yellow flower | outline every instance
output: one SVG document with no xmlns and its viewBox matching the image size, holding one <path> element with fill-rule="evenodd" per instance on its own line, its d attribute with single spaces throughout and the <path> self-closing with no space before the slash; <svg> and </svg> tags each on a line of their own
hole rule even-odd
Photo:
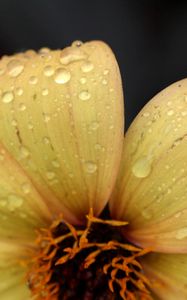
<svg viewBox="0 0 187 300">
<path fill-rule="evenodd" d="M 152 299 L 187 300 L 187 202 L 186 198 L 187 184 L 187 80 L 183 80 L 170 86 L 152 99 L 139 114 L 123 139 L 123 96 L 119 69 L 112 51 L 103 42 L 95 41 L 83 44 L 77 40 L 72 46 L 55 52 L 43 47 L 38 53 L 31 50 L 11 57 L 5 56 L 0 60 L 0 300 L 20 300 L 107 299 L 147 300 Z M 105 207 L 107 203 L 113 220 L 106 220 L 108 211 Z"/>
</svg>

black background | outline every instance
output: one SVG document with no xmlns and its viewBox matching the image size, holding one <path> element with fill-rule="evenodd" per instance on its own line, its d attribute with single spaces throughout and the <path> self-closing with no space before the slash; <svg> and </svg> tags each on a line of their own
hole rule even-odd
<svg viewBox="0 0 187 300">
<path fill-rule="evenodd" d="M 68 45 L 74 40 L 80 40 L 85 41 L 95 39 L 100 39 L 105 41 L 111 46 L 117 57 L 120 67 L 122 73 L 126 106 L 127 127 L 141 107 L 154 95 L 162 89 L 171 83 L 187 76 L 187 1 L 183 1 L 119 0 L 7 0 L 0 0 L 0 56 L 4 54 L 10 54 L 30 48 L 34 49 L 38 49 L 45 46 L 52 48 L 62 48 Z"/>
</svg>

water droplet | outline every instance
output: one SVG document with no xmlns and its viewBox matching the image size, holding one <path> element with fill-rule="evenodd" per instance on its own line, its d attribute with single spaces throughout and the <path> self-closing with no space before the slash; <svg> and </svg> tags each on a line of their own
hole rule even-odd
<svg viewBox="0 0 187 300">
<path fill-rule="evenodd" d="M 64 68 L 58 68 L 55 72 L 54 79 L 56 83 L 60 84 L 64 84 L 68 82 L 70 80 L 71 76 L 70 72 Z"/>
<path fill-rule="evenodd" d="M 38 80 L 39 79 L 35 76 L 31 76 L 29 79 L 29 83 L 33 85 L 37 84 Z"/>
<path fill-rule="evenodd" d="M 45 144 L 49 144 L 50 143 L 50 139 L 47 137 L 43 137 L 43 141 Z"/>
<path fill-rule="evenodd" d="M 50 180 L 54 179 L 55 177 L 55 173 L 51 171 L 48 171 L 46 174 L 47 178 Z"/>
<path fill-rule="evenodd" d="M 12 77 L 16 77 L 21 74 L 24 69 L 24 65 L 18 60 L 12 60 L 7 64 L 8 74 Z"/>
<path fill-rule="evenodd" d="M 176 234 L 176 239 L 181 240 L 187 237 L 187 227 L 182 227 L 184 228 L 179 229 Z"/>
<path fill-rule="evenodd" d="M 24 103 L 20 103 L 19 106 L 19 110 L 21 111 L 25 111 L 26 109 L 26 105 Z"/>
<path fill-rule="evenodd" d="M 79 80 L 81 84 L 85 84 L 87 80 L 85 77 L 81 77 L 83 78 L 79 78 L 81 79 Z"/>
<path fill-rule="evenodd" d="M 30 156 L 30 152 L 29 151 L 26 147 L 22 146 L 21 146 L 20 150 L 21 158 L 28 158 Z"/>
<path fill-rule="evenodd" d="M 45 88 L 42 90 L 42 95 L 45 96 L 47 96 L 49 94 L 49 90 Z"/>
<path fill-rule="evenodd" d="M 95 121 L 96 122 L 93 122 L 90 124 L 89 129 L 94 131 L 98 129 L 99 127 L 99 123 Z"/>
<path fill-rule="evenodd" d="M 152 212 L 150 210 L 144 209 L 143 208 L 142 212 L 141 212 L 143 217 L 148 220 L 152 218 Z"/>
<path fill-rule="evenodd" d="M 85 168 L 86 172 L 92 174 L 96 172 L 97 170 L 97 166 L 94 162 L 88 161 L 86 162 L 85 163 Z"/>
<path fill-rule="evenodd" d="M 81 70 L 86 73 L 87 73 L 93 70 L 94 66 L 92 62 L 87 61 L 83 63 L 81 67 Z"/>
<path fill-rule="evenodd" d="M 81 91 L 79 94 L 79 99 L 84 100 L 82 101 L 89 100 L 91 96 L 91 95 L 88 91 L 84 90 L 86 91 Z"/>
<path fill-rule="evenodd" d="M 28 123 L 28 129 L 32 130 L 34 127 L 32 123 Z"/>
<path fill-rule="evenodd" d="M 9 103 L 13 101 L 14 99 L 14 94 L 11 92 L 4 92 L 2 95 L 2 102 L 7 103 Z"/>
<path fill-rule="evenodd" d="M 30 184 L 26 182 L 22 184 L 21 188 L 24 193 L 27 194 L 30 192 Z"/>
<path fill-rule="evenodd" d="M 76 40 L 72 42 L 71 46 L 74 47 L 81 47 L 83 44 L 83 42 L 79 40 Z"/>
<path fill-rule="evenodd" d="M 23 93 L 23 89 L 18 87 L 18 89 L 17 87 L 15 91 L 16 95 L 21 96 Z"/>
<path fill-rule="evenodd" d="M 144 112 L 143 115 L 143 117 L 149 117 L 150 113 L 148 112 Z"/>
<path fill-rule="evenodd" d="M 24 200 L 20 196 L 12 194 L 8 196 L 8 202 L 7 200 L 8 208 L 10 211 L 14 211 L 17 208 L 21 207 L 23 203 Z"/>
<path fill-rule="evenodd" d="M 135 163 L 132 168 L 132 172 L 134 175 L 135 176 L 139 178 L 143 178 L 147 177 L 150 173 L 151 171 L 151 165 L 149 161 L 146 156 L 142 156 L 144 157 L 139 158 Z"/>
<path fill-rule="evenodd" d="M 109 82 L 105 79 L 103 79 L 102 82 L 103 85 L 107 85 L 108 83 Z"/>
<path fill-rule="evenodd" d="M 53 159 L 52 164 L 55 168 L 59 168 L 60 167 L 60 163 L 56 160 L 54 160 Z"/>
<path fill-rule="evenodd" d="M 174 111 L 173 110 L 169 110 L 167 113 L 168 116 L 172 116 L 174 113 Z"/>
<path fill-rule="evenodd" d="M 71 63 L 86 59 L 87 58 L 87 54 L 80 49 L 76 47 L 68 47 L 63 50 L 62 51 L 60 55 L 60 60 L 61 64 L 66 65 L 70 64 Z"/>
<path fill-rule="evenodd" d="M 45 66 L 43 71 L 45 76 L 48 77 L 52 76 L 54 74 L 54 70 L 52 66 L 48 65 L 49 66 Z"/>
<path fill-rule="evenodd" d="M 11 122 L 12 126 L 16 127 L 18 124 L 16 120 L 14 118 Z"/>
<path fill-rule="evenodd" d="M 106 68 L 103 72 L 104 75 L 107 75 L 109 72 L 108 68 L 107 70 Z"/>
<path fill-rule="evenodd" d="M 49 122 L 51 118 L 49 114 L 43 114 L 44 122 L 48 123 Z"/>
</svg>

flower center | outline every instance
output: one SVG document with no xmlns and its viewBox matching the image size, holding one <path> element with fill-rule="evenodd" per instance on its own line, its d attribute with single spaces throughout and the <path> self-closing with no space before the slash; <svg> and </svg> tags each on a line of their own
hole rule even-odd
<svg viewBox="0 0 187 300">
<path fill-rule="evenodd" d="M 121 229 L 128 223 L 112 220 L 107 220 L 93 217 L 92 209 L 87 217 L 87 224 L 85 228 L 72 226 L 61 217 L 51 225 L 50 229 L 41 229 L 38 234 L 37 242 L 37 251 L 33 256 L 31 265 L 27 277 L 28 285 L 35 300 L 105 300 L 116 300 L 120 299 L 133 300 L 152 300 L 149 290 L 150 283 L 143 273 L 141 265 L 138 258 L 151 251 L 148 249 L 141 249 L 125 242 Z"/>
</svg>

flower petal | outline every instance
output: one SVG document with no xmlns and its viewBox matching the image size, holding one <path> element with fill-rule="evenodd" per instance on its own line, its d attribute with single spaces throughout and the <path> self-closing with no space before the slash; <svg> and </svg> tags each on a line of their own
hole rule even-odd
<svg viewBox="0 0 187 300">
<path fill-rule="evenodd" d="M 13 245 L 15 244 L 4 243 L 0 242 L 0 299 L 3 300 L 13 300 L 17 299 L 22 300 L 29 300 L 30 298 L 29 294 L 30 294 L 29 290 L 26 285 L 26 282 L 24 282 L 26 272 L 26 268 L 20 264 L 19 263 L 19 262 L 22 258 L 21 254 L 23 255 L 25 250 L 18 245 L 19 244 Z"/>
<path fill-rule="evenodd" d="M 177 253 L 187 253 L 187 203 L 186 199 L 187 185 L 187 78 L 168 87 L 153 98 L 142 110 L 132 124 L 127 133 L 125 138 L 124 145 L 123 160 L 116 188 L 111 200 L 111 209 L 113 216 L 121 220 L 125 220 L 129 222 L 126 234 L 129 239 L 135 243 L 143 247 L 152 246 L 155 251 Z"/>
<path fill-rule="evenodd" d="M 0 112 L 0 139 L 8 150 L 19 163 L 23 169 L 29 176 L 45 200 L 53 215 L 63 211 L 65 217 L 73 223 L 80 222 L 92 206 L 97 215 L 104 207 L 113 187 L 121 157 L 123 130 L 123 100 L 121 82 L 118 66 L 112 52 L 108 46 L 101 42 L 96 41 L 83 44 L 78 43 L 61 51 L 51 51 L 47 49 L 43 49 L 37 54 L 33 51 L 15 55 L 11 57 L 4 57 L 0 63 L 1 75 L 0 87 L 1 91 Z"/>
<path fill-rule="evenodd" d="M 31 180 L 23 170 L 19 164 L 13 158 L 7 151 L 0 143 L 0 241 L 11 241 L 16 242 L 16 241 L 20 244 L 32 244 L 35 237 L 35 229 L 39 227 L 44 227 L 47 223 L 51 223 L 52 217 L 49 210 L 46 205 L 43 199 L 33 185 Z"/>
<path fill-rule="evenodd" d="M 165 300 L 167 295 L 167 300 L 177 300 L 175 299 L 186 300 L 187 298 L 187 254 L 166 254 L 154 253 L 147 255 L 140 260 L 142 264 L 145 272 L 145 275 L 149 278 L 152 283 L 153 290 L 157 296 L 158 295 L 159 299 Z"/>
</svg>

